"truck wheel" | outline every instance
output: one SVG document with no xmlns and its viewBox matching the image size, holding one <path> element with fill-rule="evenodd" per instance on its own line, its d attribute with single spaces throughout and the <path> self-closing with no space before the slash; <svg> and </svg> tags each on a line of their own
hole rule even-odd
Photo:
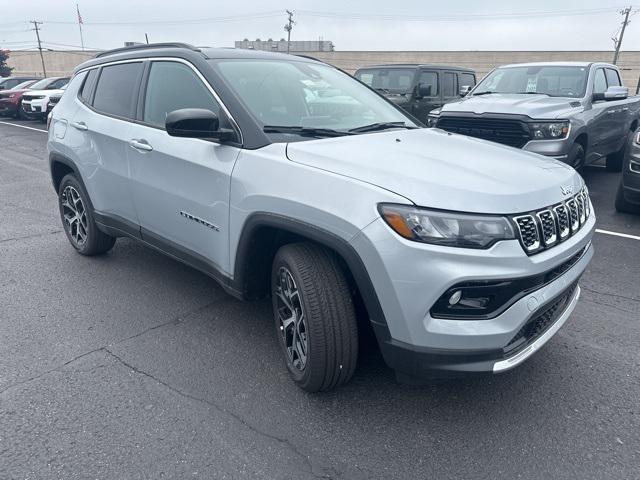
<svg viewBox="0 0 640 480">
<path fill-rule="evenodd" d="M 568 158 L 568 164 L 574 168 L 575 170 L 579 170 L 583 168 L 585 162 L 586 156 L 584 148 L 580 143 L 574 143 L 569 153 Z"/>
<path fill-rule="evenodd" d="M 630 137 L 632 137 L 632 133 L 629 133 L 627 136 L 621 149 L 614 153 L 607 156 L 606 161 L 606 171 L 619 172 L 622 170 L 622 166 L 629 141 Z"/>
<path fill-rule="evenodd" d="M 335 256 L 327 249 L 308 243 L 284 245 L 277 253 L 273 262 L 271 280 L 273 310 L 278 339 L 286 360 L 286 364 L 292 378 L 299 387 L 310 392 L 314 392 L 331 389 L 348 381 L 354 373 L 358 354 L 358 341 L 357 324 L 354 303 L 346 278 Z"/>
<path fill-rule="evenodd" d="M 92 207 L 88 195 L 81 184 L 74 175 L 68 174 L 61 181 L 58 193 L 60 214 L 64 229 L 70 243 L 80 254 L 88 256 L 98 255 L 107 252 L 114 246 L 116 239 L 99 230 L 94 221 Z"/>
<path fill-rule="evenodd" d="M 621 179 L 617 192 L 615 202 L 615 207 L 616 211 L 620 212 L 629 213 L 640 213 L 640 205 L 631 203 L 625 199 L 624 194 L 623 184 Z"/>
</svg>

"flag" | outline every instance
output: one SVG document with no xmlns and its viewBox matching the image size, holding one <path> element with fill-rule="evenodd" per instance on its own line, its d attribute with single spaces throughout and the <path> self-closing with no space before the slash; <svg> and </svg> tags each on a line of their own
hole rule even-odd
<svg viewBox="0 0 640 480">
<path fill-rule="evenodd" d="M 79 24 L 83 24 L 83 20 L 79 10 L 79 8 L 78 4 L 76 5 L 77 9 L 77 13 L 78 21 Z"/>
</svg>

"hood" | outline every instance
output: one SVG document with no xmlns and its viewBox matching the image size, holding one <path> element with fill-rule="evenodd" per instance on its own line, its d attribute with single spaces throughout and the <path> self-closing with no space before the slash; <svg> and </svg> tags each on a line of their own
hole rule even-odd
<svg viewBox="0 0 640 480">
<path fill-rule="evenodd" d="M 325 170 L 377 186 L 401 195 L 417 205 L 434 208 L 467 212 L 507 214 L 526 212 L 549 206 L 566 198 L 560 186 L 572 186 L 575 193 L 583 186 L 583 180 L 572 168 L 558 161 L 513 148 L 482 140 L 432 129 L 401 130 L 291 143 L 287 147 L 287 156 L 291 161 Z"/>
<path fill-rule="evenodd" d="M 10 94 L 17 94 L 21 97 L 25 92 L 29 92 L 31 90 L 27 89 L 20 89 L 18 90 L 0 90 L 0 96 L 2 96 L 6 97 Z"/>
<path fill-rule="evenodd" d="M 65 90 L 57 89 L 50 89 L 46 90 L 28 90 L 24 91 L 24 95 L 29 96 L 39 96 L 43 95 L 46 96 L 50 96 L 59 93 L 63 93 L 64 91 Z"/>
<path fill-rule="evenodd" d="M 488 94 L 477 96 L 471 95 L 447 104 L 442 107 L 442 112 L 469 112 L 478 114 L 491 113 L 505 113 L 528 116 L 534 119 L 551 119 L 560 118 L 583 110 L 580 100 L 566 97 L 550 97 L 542 95 L 514 94 Z"/>
</svg>

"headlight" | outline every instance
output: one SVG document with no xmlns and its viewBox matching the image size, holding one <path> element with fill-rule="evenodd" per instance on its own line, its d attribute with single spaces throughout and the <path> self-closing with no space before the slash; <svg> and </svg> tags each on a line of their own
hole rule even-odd
<svg viewBox="0 0 640 480">
<path fill-rule="evenodd" d="M 530 124 L 531 133 L 534 140 L 557 139 L 565 139 L 569 131 L 569 121 L 561 121 L 559 122 L 543 122 Z"/>
<path fill-rule="evenodd" d="M 499 240 L 516 239 L 513 228 L 506 218 L 498 216 L 490 216 L 450 212 L 434 211 L 415 207 L 392 204 L 380 204 L 379 209 L 380 213 L 390 227 L 397 233 L 403 237 L 413 241 L 446 246 L 481 249 L 489 247 Z"/>
<path fill-rule="evenodd" d="M 430 115 L 427 117 L 426 126 L 430 128 L 436 127 L 437 123 L 439 117 L 434 115 Z"/>
</svg>

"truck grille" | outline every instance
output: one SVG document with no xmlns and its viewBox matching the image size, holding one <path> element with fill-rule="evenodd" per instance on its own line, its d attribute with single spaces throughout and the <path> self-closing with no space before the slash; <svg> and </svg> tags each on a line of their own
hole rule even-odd
<svg viewBox="0 0 640 480">
<path fill-rule="evenodd" d="M 518 148 L 522 148 L 531 138 L 530 131 L 526 123 L 518 120 L 487 118 L 446 116 L 443 116 L 438 119 L 436 127 L 451 132 L 491 141 L 507 145 Z"/>
<path fill-rule="evenodd" d="M 575 282 L 563 292 L 538 314 L 529 320 L 518 332 L 503 350 L 506 357 L 512 355 L 517 351 L 525 347 L 536 339 L 546 331 L 550 326 L 554 324 L 563 313 L 569 305 L 577 288 L 577 282 Z"/>
<path fill-rule="evenodd" d="M 588 191 L 585 186 L 580 192 L 561 204 L 534 212 L 513 217 L 520 242 L 526 253 L 530 255 L 551 247 L 575 234 L 585 224 L 591 213 Z"/>
</svg>

